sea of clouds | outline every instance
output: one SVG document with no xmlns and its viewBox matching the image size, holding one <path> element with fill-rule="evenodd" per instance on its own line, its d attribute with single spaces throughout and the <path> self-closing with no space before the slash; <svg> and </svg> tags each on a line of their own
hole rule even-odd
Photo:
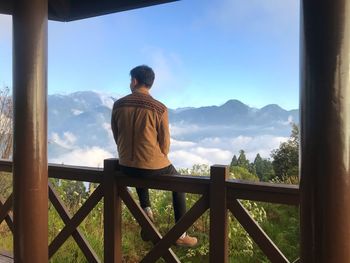
<svg viewBox="0 0 350 263">
<path fill-rule="evenodd" d="M 241 135 L 233 137 L 217 137 L 213 135 L 212 137 L 206 137 L 197 141 L 179 140 L 171 138 L 171 145 L 169 158 L 174 165 L 179 168 L 190 168 L 195 164 L 206 164 L 210 165 L 217 164 L 230 164 L 233 155 L 237 155 L 242 148 L 246 153 L 247 158 L 253 161 L 258 152 L 264 158 L 269 158 L 272 150 L 278 148 L 279 144 L 287 140 L 287 137 L 283 137 L 271 135 L 245 136 Z M 70 165 L 74 165 L 96 167 L 103 167 L 103 159 L 117 157 L 117 149 L 111 132 L 110 125 L 106 124 L 105 130 L 106 130 L 105 138 L 108 142 L 105 147 L 97 146 L 81 146 L 76 143 L 81 135 L 74 134 L 70 132 L 65 132 L 61 137 L 56 133 L 51 134 L 52 140 L 58 145 L 66 150 L 63 154 L 49 158 L 49 162 Z"/>
</svg>

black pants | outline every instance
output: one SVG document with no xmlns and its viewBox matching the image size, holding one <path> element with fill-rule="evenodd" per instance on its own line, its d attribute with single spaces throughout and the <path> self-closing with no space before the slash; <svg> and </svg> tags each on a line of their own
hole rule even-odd
<svg viewBox="0 0 350 263">
<path fill-rule="evenodd" d="M 142 169 L 124 166 L 120 166 L 122 172 L 130 176 L 140 176 L 145 177 L 155 175 L 174 175 L 178 174 L 178 173 L 173 165 L 170 165 L 164 168 L 152 170 L 150 169 Z M 185 193 L 172 192 L 175 221 L 176 223 L 186 212 Z M 151 207 L 149 196 L 149 188 L 136 188 L 140 203 L 141 207 L 143 208 L 147 207 Z"/>
</svg>

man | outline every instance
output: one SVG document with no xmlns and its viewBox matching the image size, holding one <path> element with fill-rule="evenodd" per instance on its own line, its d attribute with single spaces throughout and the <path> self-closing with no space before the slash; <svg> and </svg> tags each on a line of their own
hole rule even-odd
<svg viewBox="0 0 350 263">
<path fill-rule="evenodd" d="M 170 139 L 168 119 L 168 111 L 166 106 L 152 97 L 149 93 L 154 81 L 155 75 L 152 69 L 147 66 L 144 65 L 133 68 L 130 72 L 131 78 L 130 88 L 132 93 L 118 100 L 114 104 L 112 114 L 111 125 L 115 141 L 118 147 L 120 170 L 129 176 L 139 176 L 146 177 L 149 175 L 176 175 L 178 173 L 167 157 L 170 145 Z M 173 192 L 173 202 L 175 221 L 177 222 L 186 212 L 185 194 L 181 193 Z M 139 198 L 141 206 L 149 218 L 154 222 L 153 215 L 149 198 L 149 191 L 145 188 L 136 188 Z M 175 243 L 180 246 L 191 247 L 197 245 L 197 239 L 184 233 Z"/>
</svg>

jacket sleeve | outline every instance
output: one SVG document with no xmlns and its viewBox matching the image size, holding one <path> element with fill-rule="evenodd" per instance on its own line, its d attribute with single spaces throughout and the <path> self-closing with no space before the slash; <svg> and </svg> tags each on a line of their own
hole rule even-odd
<svg viewBox="0 0 350 263">
<path fill-rule="evenodd" d="M 169 120 L 168 122 L 168 111 L 166 110 L 162 115 L 160 121 L 160 125 L 158 133 L 158 139 L 160 148 L 163 154 L 166 155 L 169 153 L 170 143 Z"/>
<path fill-rule="evenodd" d="M 111 127 L 113 134 L 114 139 L 116 144 L 117 144 L 118 134 L 117 122 L 116 115 L 116 109 L 115 104 L 114 104 L 112 112 L 111 121 Z"/>
</svg>

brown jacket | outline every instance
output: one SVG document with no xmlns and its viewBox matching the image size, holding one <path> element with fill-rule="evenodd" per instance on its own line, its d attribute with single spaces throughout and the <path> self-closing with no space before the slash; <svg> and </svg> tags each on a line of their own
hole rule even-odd
<svg viewBox="0 0 350 263">
<path fill-rule="evenodd" d="M 118 147 L 119 159 L 119 163 L 125 166 L 146 169 L 160 169 L 170 165 L 167 155 L 169 151 L 170 141 L 168 118 L 168 112 L 166 106 L 161 103 L 150 96 L 146 88 L 139 88 L 131 94 L 124 97 L 118 100 L 114 103 L 112 114 L 111 125 L 115 141 Z"/>
</svg>

